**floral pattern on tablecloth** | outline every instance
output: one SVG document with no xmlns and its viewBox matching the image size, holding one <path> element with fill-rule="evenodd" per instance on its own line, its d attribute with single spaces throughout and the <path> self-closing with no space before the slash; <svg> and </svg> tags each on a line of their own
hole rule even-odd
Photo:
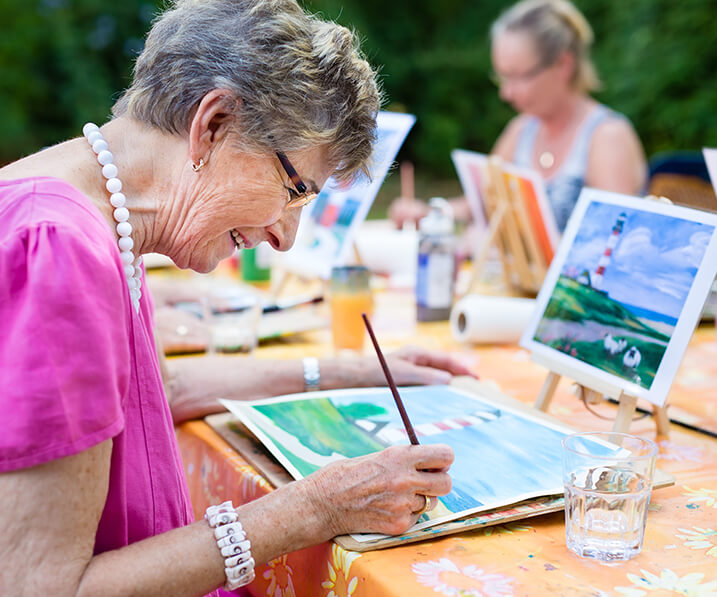
<svg viewBox="0 0 717 597">
<path fill-rule="evenodd" d="M 687 495 L 691 496 L 687 501 L 692 504 L 698 504 L 717 509 L 717 489 L 709 489 L 705 488 L 693 489 L 687 486 L 683 486 L 685 491 L 682 495 Z"/>
<path fill-rule="evenodd" d="M 681 577 L 671 570 L 666 568 L 660 572 L 659 576 L 646 570 L 641 570 L 641 575 L 627 574 L 629 581 L 633 583 L 633 587 L 614 587 L 623 597 L 644 597 L 652 595 L 663 597 L 666 591 L 671 591 L 675 594 L 687 597 L 717 597 L 717 581 L 703 582 L 705 574 L 701 573 L 691 573 Z"/>
<path fill-rule="evenodd" d="M 438 593 L 451 597 L 502 597 L 513 595 L 513 585 L 514 579 L 501 574 L 487 572 L 472 564 L 460 566 L 448 558 L 440 558 L 442 559 L 416 563 L 412 565 L 412 569 L 420 583 Z"/>
<path fill-rule="evenodd" d="M 717 558 L 717 531 L 710 528 L 693 527 L 693 530 L 682 528 L 677 529 L 683 534 L 677 534 L 676 537 L 684 540 L 684 546 L 694 550 L 706 550 L 705 555 Z M 714 565 L 717 567 L 717 563 Z"/>
<path fill-rule="evenodd" d="M 263 578 L 269 582 L 266 591 L 267 597 L 298 597 L 294 585 L 293 578 L 293 570 L 288 561 L 288 554 L 271 561 L 266 566 L 266 568 L 262 574 Z"/>
<path fill-rule="evenodd" d="M 704 455 L 704 449 L 698 446 L 680 444 L 667 440 L 663 440 L 658 443 L 660 452 L 657 460 L 665 460 L 683 462 L 693 462 L 697 463 L 702 462 Z"/>
<path fill-rule="evenodd" d="M 328 572 L 329 578 L 323 582 L 321 586 L 328 590 L 327 597 L 347 597 L 353 595 L 358 583 L 358 578 L 349 576 L 352 563 L 361 556 L 361 553 L 346 550 L 333 543 L 331 551 L 331 559 L 328 563 Z"/>
</svg>

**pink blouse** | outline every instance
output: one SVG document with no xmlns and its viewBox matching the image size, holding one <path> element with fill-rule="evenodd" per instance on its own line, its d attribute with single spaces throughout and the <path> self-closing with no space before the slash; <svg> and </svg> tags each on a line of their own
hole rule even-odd
<svg viewBox="0 0 717 597">
<path fill-rule="evenodd" d="M 112 550 L 192 522 L 193 516 L 171 417 L 161 380 L 152 327 L 152 306 L 148 292 L 142 294 L 139 314 L 132 308 L 116 238 L 104 218 L 84 195 L 64 181 L 48 178 L 31 178 L 14 181 L 0 181 L 0 315 L 3 331 L 0 336 L 0 473 L 25 468 L 81 452 L 112 437 L 113 441 L 108 495 L 96 534 L 95 553 Z"/>
</svg>

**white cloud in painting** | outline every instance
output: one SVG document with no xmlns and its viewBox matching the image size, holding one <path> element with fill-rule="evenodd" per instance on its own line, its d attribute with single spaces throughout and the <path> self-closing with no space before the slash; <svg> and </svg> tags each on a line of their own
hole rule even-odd
<svg viewBox="0 0 717 597">
<path fill-rule="evenodd" d="M 710 234 L 703 231 L 699 231 L 692 234 L 688 245 L 681 247 L 662 253 L 660 257 L 665 266 L 677 268 L 681 269 L 687 267 L 698 268 L 705 252 L 710 239 Z"/>
<path fill-rule="evenodd" d="M 621 240 L 618 245 L 615 255 L 615 259 L 628 259 L 636 255 L 642 258 L 649 257 L 658 253 L 658 249 L 652 242 L 652 233 L 650 229 L 645 227 L 639 227 L 627 233 Z"/>
<path fill-rule="evenodd" d="M 657 290 L 663 293 L 674 297 L 677 299 L 683 299 L 689 291 L 691 285 L 693 280 L 692 276 L 688 275 L 674 274 L 670 276 L 659 276 L 653 279 L 652 283 Z"/>
</svg>

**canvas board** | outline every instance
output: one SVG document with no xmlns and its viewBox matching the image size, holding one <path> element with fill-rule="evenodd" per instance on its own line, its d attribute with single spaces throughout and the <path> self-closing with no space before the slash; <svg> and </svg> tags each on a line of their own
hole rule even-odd
<svg viewBox="0 0 717 597">
<path fill-rule="evenodd" d="M 455 460 L 450 470 L 453 481 L 452 492 L 441 498 L 436 509 L 423 515 L 412 532 L 446 522 L 535 498 L 560 495 L 563 491 L 561 467 L 561 439 L 572 431 L 569 427 L 511 406 L 500 404 L 455 387 L 447 386 L 401 388 L 402 397 L 421 444 L 444 443 L 454 448 Z M 408 440 L 389 388 L 362 388 L 297 394 L 253 402 L 221 400 L 222 404 L 237 417 L 289 472 L 296 479 L 306 476 L 330 462 L 371 453 L 392 445 L 407 444 Z M 620 452 L 618 447 L 601 443 L 600 448 L 607 454 Z M 377 535 L 353 535 L 356 541 L 375 541 Z"/>
<path fill-rule="evenodd" d="M 536 171 L 505 162 L 501 166 L 506 181 L 514 197 L 520 197 L 530 222 L 531 229 L 545 259 L 545 263 L 550 263 L 559 242 L 560 234 L 547 195 L 543 179 Z M 483 192 L 486 183 L 488 156 L 481 153 L 458 149 L 451 153 L 464 193 L 468 201 L 474 221 L 485 227 L 491 215 L 486 213 Z"/>
<path fill-rule="evenodd" d="M 364 220 L 384 179 L 408 133 L 415 122 L 415 116 L 401 113 L 379 112 L 377 120 L 377 139 L 370 166 L 371 178 L 361 177 L 352 184 L 339 183 L 332 177 L 325 183 L 316 199 L 303 211 L 294 247 L 287 252 L 276 256 L 277 263 L 288 271 L 305 277 L 329 279 L 332 266 L 346 264 L 352 256 L 354 238 L 361 224 Z"/>
<path fill-rule="evenodd" d="M 706 212 L 614 193 L 585 188 L 581 194 L 536 301 L 536 309 L 521 339 L 521 346 L 529 350 L 534 358 L 559 374 L 568 376 L 585 386 L 617 398 L 621 393 L 645 399 L 659 406 L 663 405 L 687 345 L 696 325 L 717 269 L 717 215 Z"/>
<path fill-rule="evenodd" d="M 717 149 L 713 148 L 703 148 L 703 154 L 711 181 L 712 185 L 715 190 L 715 194 L 717 194 Z"/>
</svg>

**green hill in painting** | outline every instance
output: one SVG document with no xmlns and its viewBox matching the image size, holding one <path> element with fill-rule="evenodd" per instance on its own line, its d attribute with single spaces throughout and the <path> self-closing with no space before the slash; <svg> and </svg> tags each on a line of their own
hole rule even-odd
<svg viewBox="0 0 717 597">
<path fill-rule="evenodd" d="M 670 337 L 641 320 L 633 313 L 606 294 L 578 282 L 566 276 L 560 276 L 535 335 L 535 340 L 595 367 L 649 389 L 663 358 Z M 604 339 L 607 329 L 615 337 L 625 341 L 625 347 L 613 355 L 604 347 Z M 634 347 L 639 351 L 641 359 L 637 366 L 626 366 L 623 361 L 627 347 Z"/>
<path fill-rule="evenodd" d="M 328 397 L 308 400 L 255 406 L 256 410 L 269 418 L 279 427 L 297 437 L 302 444 L 316 453 L 327 457 L 336 452 L 349 457 L 359 456 L 381 450 L 384 446 L 358 427 L 350 423 Z M 356 406 L 354 416 L 359 410 L 364 415 L 378 413 L 362 411 Z"/>
<path fill-rule="evenodd" d="M 579 322 L 594 321 L 607 326 L 613 326 L 645 335 L 668 343 L 671 338 L 644 323 L 620 303 L 612 299 L 608 295 L 580 283 L 564 275 L 560 275 L 544 313 L 545 318 Z"/>
</svg>

